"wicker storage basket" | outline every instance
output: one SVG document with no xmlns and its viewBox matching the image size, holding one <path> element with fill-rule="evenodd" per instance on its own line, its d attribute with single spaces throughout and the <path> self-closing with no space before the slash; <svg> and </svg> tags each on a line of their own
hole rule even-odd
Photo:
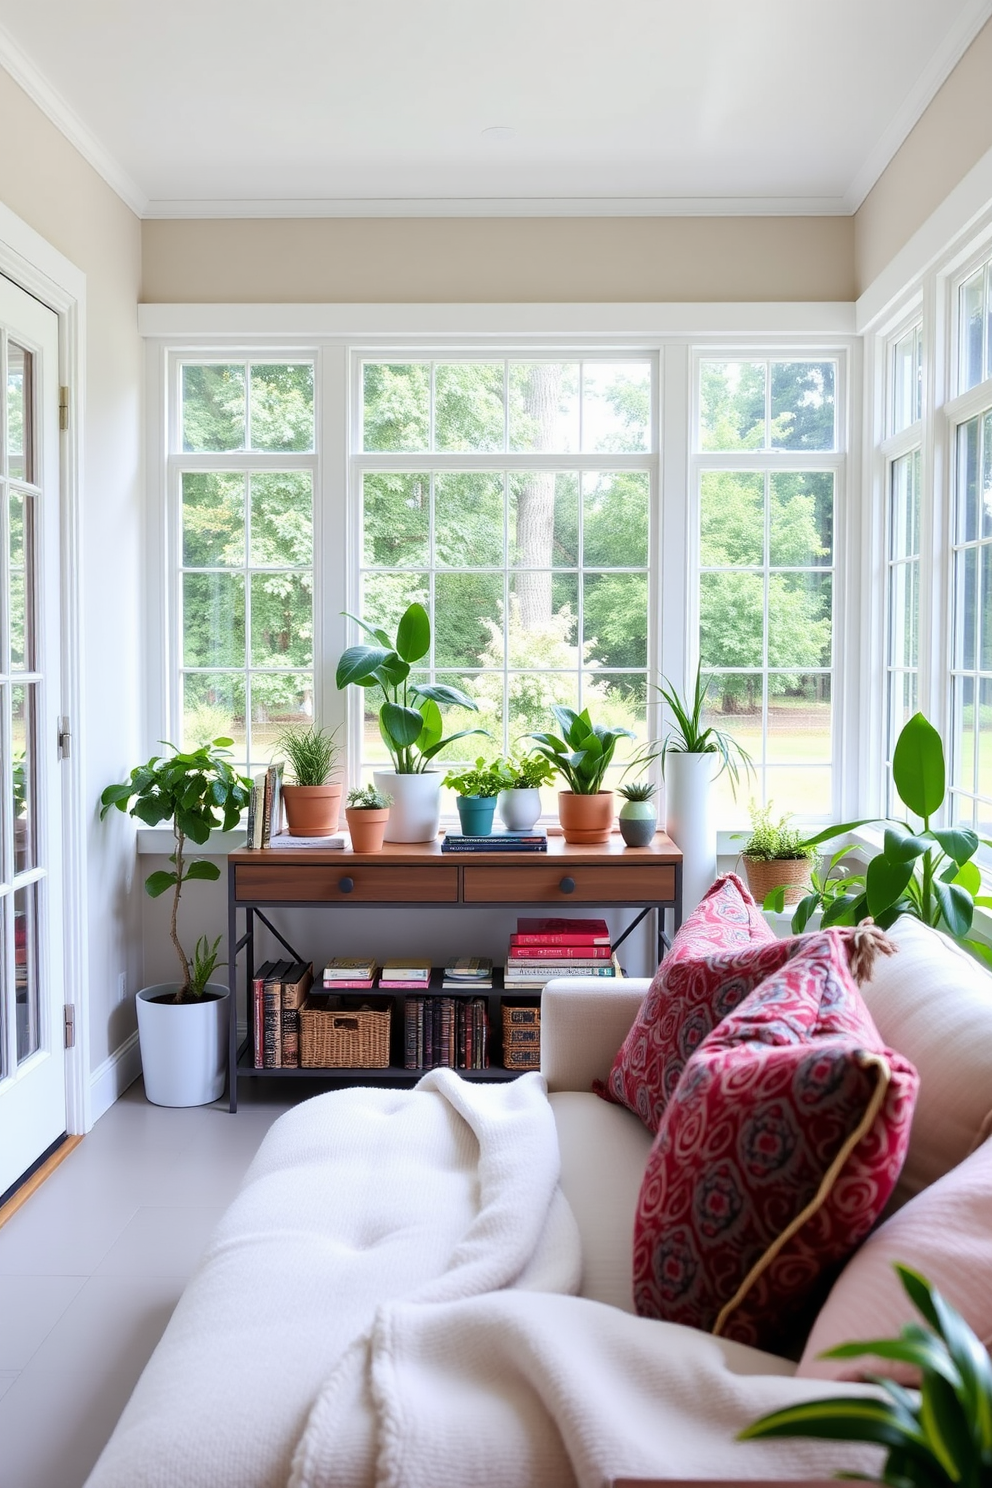
<svg viewBox="0 0 992 1488">
<path fill-rule="evenodd" d="M 811 888 L 810 873 L 817 861 L 806 858 L 763 860 L 742 855 L 749 888 L 759 908 L 770 891 L 785 885 L 784 904 L 797 904 Z"/>
<path fill-rule="evenodd" d="M 503 1064 L 506 1069 L 515 1070 L 537 1069 L 540 1065 L 540 1006 L 504 1000 L 502 1004 Z"/>
<path fill-rule="evenodd" d="M 387 998 L 370 998 L 363 1002 L 347 1002 L 339 996 L 331 995 L 318 1006 L 307 1003 L 300 1011 L 300 1067 L 315 1068 L 384 1068 L 390 1064 L 390 1026 L 393 1001 Z"/>
</svg>

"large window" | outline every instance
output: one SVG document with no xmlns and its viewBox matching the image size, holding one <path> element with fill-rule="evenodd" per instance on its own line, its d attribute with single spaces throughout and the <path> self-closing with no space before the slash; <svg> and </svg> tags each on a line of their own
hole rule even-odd
<svg viewBox="0 0 992 1488">
<path fill-rule="evenodd" d="M 887 682 L 884 719 L 885 755 L 889 763 L 901 727 L 919 709 L 922 495 L 923 346 L 921 321 L 892 336 L 887 344 L 886 391 L 886 440 L 883 447 L 886 476 L 886 607 L 885 636 Z M 898 815 L 903 811 L 887 769 L 889 785 L 888 812 Z"/>
<path fill-rule="evenodd" d="M 589 708 L 596 722 L 627 726 L 644 739 L 649 648 L 649 580 L 653 495 L 656 479 L 653 358 L 602 360 L 358 360 L 361 428 L 351 466 L 361 514 L 360 599 L 361 618 L 392 633 L 399 615 L 413 599 L 425 604 L 432 618 L 431 676 L 461 687 L 478 705 L 478 714 L 447 710 L 446 731 L 475 726 L 487 729 L 492 741 L 469 739 L 445 753 L 447 759 L 527 746 L 526 733 L 553 725 L 548 708 L 554 702 Z M 361 769 L 386 760 L 374 713 L 369 711 L 363 733 Z"/>
<path fill-rule="evenodd" d="M 704 359 L 699 361 L 697 440 L 699 658 L 709 684 L 710 721 L 734 735 L 749 752 L 756 766 L 751 792 L 781 812 L 793 812 L 809 820 L 829 814 L 832 808 L 835 519 L 840 474 L 836 360 Z M 734 802 L 726 775 L 720 786 L 720 818 L 724 822 L 746 818 L 747 799 Z"/>
</svg>

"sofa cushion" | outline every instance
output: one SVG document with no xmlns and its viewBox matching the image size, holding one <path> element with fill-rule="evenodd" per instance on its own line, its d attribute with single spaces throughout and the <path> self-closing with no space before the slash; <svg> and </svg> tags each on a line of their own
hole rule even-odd
<svg viewBox="0 0 992 1488">
<path fill-rule="evenodd" d="M 690 1054 L 725 1015 L 788 954 L 787 942 L 777 941 L 741 880 L 732 874 L 717 880 L 680 928 L 616 1057 L 606 1083 L 595 1083 L 595 1092 L 634 1111 L 653 1134 Z"/>
<path fill-rule="evenodd" d="M 920 1322 L 892 1267 L 896 1260 L 921 1272 L 962 1315 L 988 1349 L 992 1349 L 992 1139 L 964 1161 L 910 1201 L 869 1236 L 838 1278 L 812 1329 L 797 1372 L 804 1377 L 831 1379 L 859 1379 L 868 1371 L 916 1384 L 915 1371 L 897 1361 L 874 1358 L 823 1360 L 817 1354 L 842 1343 L 895 1336 L 906 1322 Z"/>
<path fill-rule="evenodd" d="M 885 1048 L 847 967 L 850 938 L 830 930 L 805 937 L 795 956 L 752 991 L 705 1040 L 689 1060 L 660 1124 L 640 1192 L 634 1239 L 634 1300 L 639 1314 L 697 1326 L 762 1348 L 783 1349 L 795 1324 L 820 1301 L 823 1274 L 843 1261 L 870 1230 L 892 1191 L 906 1152 L 918 1078 L 909 1062 Z"/>
<path fill-rule="evenodd" d="M 906 1163 L 894 1198 L 897 1203 L 907 1200 L 954 1167 L 992 1133 L 992 976 L 950 939 L 909 916 L 901 916 L 887 933 L 899 948 L 896 957 L 876 962 L 873 976 L 862 985 L 862 995 L 884 1040 L 900 1049 L 915 1066 L 920 1076 L 920 1089 Z"/>
</svg>

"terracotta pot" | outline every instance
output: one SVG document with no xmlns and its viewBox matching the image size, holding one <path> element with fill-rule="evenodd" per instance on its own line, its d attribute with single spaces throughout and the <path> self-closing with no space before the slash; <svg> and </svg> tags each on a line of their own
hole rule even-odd
<svg viewBox="0 0 992 1488">
<path fill-rule="evenodd" d="M 282 796 L 289 835 L 298 836 L 325 836 L 333 834 L 338 828 L 342 790 L 342 783 L 330 783 L 320 786 L 283 785 Z"/>
<path fill-rule="evenodd" d="M 764 898 L 775 889 L 785 885 L 784 904 L 797 904 L 811 888 L 810 873 L 815 861 L 806 858 L 765 860 L 752 858 L 742 854 L 749 888 L 759 907 L 763 904 Z"/>
<path fill-rule="evenodd" d="M 586 845 L 609 841 L 613 824 L 614 806 L 614 796 L 611 790 L 586 795 L 563 791 L 558 793 L 559 819 L 566 842 Z"/>
<path fill-rule="evenodd" d="M 382 850 L 385 830 L 389 817 L 389 808 L 378 809 L 354 807 L 346 807 L 345 813 L 351 838 L 352 850 L 356 853 L 374 853 Z"/>
</svg>

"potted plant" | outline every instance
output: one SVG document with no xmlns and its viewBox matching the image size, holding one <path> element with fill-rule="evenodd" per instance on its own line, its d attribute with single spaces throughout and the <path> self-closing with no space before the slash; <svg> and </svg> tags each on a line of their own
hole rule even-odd
<svg viewBox="0 0 992 1488">
<path fill-rule="evenodd" d="M 534 751 L 526 754 L 507 756 L 497 762 L 502 782 L 497 801 L 497 810 L 506 828 L 512 831 L 529 831 L 539 819 L 542 812 L 541 787 L 551 783 L 554 777 L 554 769 L 548 760 Z"/>
<path fill-rule="evenodd" d="M 847 1358 L 867 1355 L 899 1362 L 919 1370 L 920 1391 L 910 1391 L 900 1384 L 874 1374 L 868 1377 L 889 1398 L 850 1395 L 805 1401 L 762 1417 L 739 1433 L 742 1440 L 772 1437 L 794 1437 L 875 1443 L 888 1451 L 880 1476 L 865 1481 L 914 1488 L 985 1488 L 992 1480 L 992 1365 L 985 1347 L 959 1313 L 920 1274 L 903 1265 L 895 1266 L 904 1289 L 928 1326 L 911 1323 L 902 1328 L 898 1338 L 848 1343 L 827 1351 L 822 1357 Z"/>
<path fill-rule="evenodd" d="M 559 792 L 559 817 L 566 842 L 592 844 L 607 841 L 612 830 L 613 812 L 613 791 L 603 790 L 603 783 L 620 737 L 635 738 L 628 729 L 610 729 L 593 724 L 586 708 L 580 713 L 564 705 L 555 704 L 551 710 L 562 730 L 562 738 L 549 732 L 529 735 L 536 741 L 537 750 L 566 783 L 569 789 Z"/>
<path fill-rule="evenodd" d="M 340 753 L 335 733 L 314 724 L 309 726 L 293 725 L 283 731 L 275 747 L 285 756 L 292 783 L 283 783 L 282 790 L 288 833 L 293 836 L 327 836 L 337 831 L 343 785 L 328 779 Z M 273 831 L 277 830 L 277 824 L 273 822 Z"/>
<path fill-rule="evenodd" d="M 776 822 L 772 817 L 772 802 L 761 808 L 753 799 L 750 805 L 751 832 L 741 850 L 749 888 L 756 901 L 761 905 L 772 891 L 782 888 L 782 904 L 796 904 L 811 887 L 811 869 L 819 857 L 818 848 L 806 841 L 803 833 L 788 825 L 792 815 L 784 814 Z"/>
<path fill-rule="evenodd" d="M 503 776 L 497 764 L 487 764 L 483 757 L 478 757 L 473 768 L 461 771 L 451 771 L 444 778 L 442 785 L 456 791 L 456 801 L 462 832 L 466 834 L 487 835 L 491 833 L 497 798 L 503 783 Z"/>
<path fill-rule="evenodd" d="M 177 982 L 153 985 L 139 990 L 135 1001 L 146 1095 L 152 1103 L 168 1106 L 202 1105 L 215 1100 L 223 1093 L 228 1047 L 229 987 L 209 980 L 218 963 L 219 936 L 211 945 L 204 935 L 189 958 L 178 936 L 177 919 L 182 888 L 189 882 L 219 880 L 220 866 L 205 858 L 186 859 L 187 840 L 203 846 L 214 828 L 233 830 L 249 800 L 251 783 L 229 764 L 230 738 L 221 737 L 185 753 L 168 744 L 171 755 L 152 757 L 147 764 L 133 768 L 127 781 L 106 787 L 101 796 L 101 819 L 114 807 L 151 827 L 170 821 L 175 842 L 171 870 L 157 870 L 148 876 L 144 887 L 152 899 L 172 889 L 170 933 L 181 973 Z"/>
<path fill-rule="evenodd" d="M 618 815 L 618 823 L 620 832 L 626 845 L 632 847 L 644 847 L 651 843 L 657 828 L 657 812 L 653 798 L 657 786 L 651 781 L 641 780 L 618 786 L 618 794 L 625 798 Z"/>
<path fill-rule="evenodd" d="M 352 850 L 357 853 L 372 853 L 381 851 L 392 798 L 372 785 L 349 789 L 345 813 L 351 838 Z"/>
<path fill-rule="evenodd" d="M 431 640 L 430 618 L 423 606 L 415 602 L 408 607 L 399 621 L 395 638 L 353 616 L 349 616 L 377 643 L 353 645 L 342 654 L 335 673 L 338 690 L 350 685 L 381 690 L 383 700 L 379 710 L 379 729 L 394 768 L 373 771 L 377 788 L 393 797 L 385 840 L 404 842 L 427 841 L 438 835 L 440 772 L 428 767 L 438 753 L 459 738 L 486 733 L 483 729 L 462 730 L 443 738 L 441 705 L 451 705 L 477 712 L 476 703 L 459 689 L 448 685 L 409 680 L 412 665 L 429 655 Z"/>
</svg>

